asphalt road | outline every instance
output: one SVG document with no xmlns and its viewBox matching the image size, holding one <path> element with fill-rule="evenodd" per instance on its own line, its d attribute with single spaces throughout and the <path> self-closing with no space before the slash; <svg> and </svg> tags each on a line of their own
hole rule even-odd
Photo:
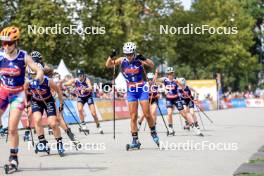
<svg viewBox="0 0 264 176">
<path fill-rule="evenodd" d="M 144 124 L 139 135 L 142 145 L 140 150 L 126 151 L 125 147 L 127 143 L 131 143 L 130 129 L 129 120 L 121 120 L 116 122 L 116 139 L 113 141 L 113 129 L 112 122 L 102 122 L 102 126 L 105 132 L 104 135 L 99 134 L 93 123 L 87 125 L 92 132 L 87 136 L 80 134 L 76 125 L 70 127 L 76 135 L 83 145 L 82 150 L 76 151 L 74 147 L 66 151 L 65 156 L 60 158 L 56 150 L 52 150 L 50 155 L 43 153 L 35 154 L 33 149 L 29 143 L 22 141 L 22 137 L 23 131 L 20 132 L 21 139 L 20 144 L 19 161 L 20 163 L 18 172 L 11 174 L 19 176 L 54 176 L 58 175 L 71 176 L 85 176 L 89 175 L 98 176 L 114 176 L 119 175 L 132 176 L 143 176 L 147 175 L 158 176 L 162 175 L 171 176 L 226 176 L 230 175 L 257 150 L 260 146 L 264 144 L 264 108 L 245 108 L 206 112 L 214 121 L 213 125 L 204 117 L 202 118 L 206 129 L 202 131 L 206 137 L 194 136 L 191 132 L 185 131 L 181 128 L 180 120 L 178 115 L 174 117 L 175 136 L 171 136 L 167 137 L 165 127 L 160 117 L 157 126 L 161 142 L 161 148 L 158 148 L 152 140 L 148 129 L 144 130 Z M 7 160 L 9 155 L 9 149 L 4 137 L 0 137 L 0 175 L 4 175 L 3 166 Z M 51 145 L 55 143 L 54 137 L 45 134 Z M 63 132 L 64 143 L 69 143 L 69 140 Z M 38 137 L 34 136 L 36 142 Z"/>
</svg>

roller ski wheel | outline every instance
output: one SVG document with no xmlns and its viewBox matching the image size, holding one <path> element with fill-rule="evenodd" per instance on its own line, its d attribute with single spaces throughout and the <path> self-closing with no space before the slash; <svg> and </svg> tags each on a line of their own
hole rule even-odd
<svg viewBox="0 0 264 176">
<path fill-rule="evenodd" d="M 82 148 L 82 146 L 80 142 L 81 141 L 72 141 L 75 146 L 76 150 L 78 150 Z"/>
<path fill-rule="evenodd" d="M 15 158 L 11 156 L 10 155 L 9 162 L 9 163 L 4 165 L 5 174 L 9 174 L 13 172 L 16 172 L 18 169 L 18 162 L 17 157 Z"/>
<path fill-rule="evenodd" d="M 17 165 L 13 164 L 5 164 L 4 166 L 5 174 L 11 174 L 9 173 L 14 172 L 18 170 L 18 169 Z"/>
<path fill-rule="evenodd" d="M 100 134 L 104 134 L 103 130 L 100 128 L 99 127 L 98 131 Z"/>
<path fill-rule="evenodd" d="M 200 137 L 204 137 L 204 134 L 202 133 L 199 134 Z"/>
<path fill-rule="evenodd" d="M 173 128 L 171 127 L 169 127 L 167 132 L 167 136 L 171 136 L 169 135 L 174 136 L 175 136 L 175 132 Z"/>
<path fill-rule="evenodd" d="M 50 148 L 46 149 L 48 150 L 39 150 L 35 149 L 35 153 L 37 154 L 42 152 L 46 152 L 49 156 L 50 154 Z"/>
<path fill-rule="evenodd" d="M 89 129 L 85 129 L 79 128 L 79 132 L 84 132 L 88 134 L 90 133 Z"/>
<path fill-rule="evenodd" d="M 171 132 L 167 131 L 167 136 L 171 136 L 169 135 L 174 136 L 175 136 L 175 131 Z"/>
<path fill-rule="evenodd" d="M 141 143 L 137 141 L 138 142 L 132 142 L 132 144 L 128 144 L 126 145 L 126 149 L 127 151 L 135 149 L 140 149 L 141 145 Z"/>
<path fill-rule="evenodd" d="M 198 128 L 193 125 L 191 127 L 192 131 L 194 134 L 195 135 L 202 137 L 204 137 L 203 133 L 201 133 L 201 132 Z"/>
</svg>

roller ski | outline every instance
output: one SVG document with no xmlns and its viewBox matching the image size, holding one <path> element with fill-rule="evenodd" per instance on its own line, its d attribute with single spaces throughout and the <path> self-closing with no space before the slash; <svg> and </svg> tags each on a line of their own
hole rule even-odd
<svg viewBox="0 0 264 176">
<path fill-rule="evenodd" d="M 59 157 L 63 157 L 65 154 L 64 153 L 65 151 L 63 147 L 62 138 L 61 138 L 57 140 L 57 148 L 58 154 L 61 156 Z"/>
<path fill-rule="evenodd" d="M 185 125 L 186 124 L 183 128 L 185 130 L 191 131 L 190 130 L 190 126 L 188 121 L 185 121 Z"/>
<path fill-rule="evenodd" d="M 89 134 L 90 131 L 89 130 L 87 127 L 85 122 L 82 122 L 81 125 L 80 129 L 79 127 L 79 132 L 84 132 Z"/>
<path fill-rule="evenodd" d="M 101 134 L 105 134 L 104 133 L 100 125 L 101 124 L 97 124 L 97 128 L 99 133 Z"/>
<path fill-rule="evenodd" d="M 140 149 L 141 144 L 138 139 L 133 139 L 132 143 L 131 144 L 127 144 L 126 147 L 126 149 L 127 151 L 135 149 Z"/>
<path fill-rule="evenodd" d="M 104 134 L 104 133 L 101 127 L 100 128 L 99 126 L 98 131 L 100 134 Z"/>
<path fill-rule="evenodd" d="M 9 174 L 17 171 L 18 169 L 18 160 L 17 156 L 10 156 L 9 159 L 9 163 L 4 165 L 5 174 Z"/>
<path fill-rule="evenodd" d="M 75 135 L 72 133 L 70 128 L 69 127 L 66 131 L 66 133 L 69 138 L 75 146 L 77 150 L 81 148 L 81 144 L 80 141 L 76 140 Z"/>
<path fill-rule="evenodd" d="M 201 133 L 201 131 L 194 125 L 196 124 L 192 124 L 191 127 L 191 129 L 194 134 L 195 135 L 199 136 L 204 137 L 203 133 Z"/>
<path fill-rule="evenodd" d="M 53 132 L 51 128 L 49 126 L 48 129 L 48 133 L 49 135 L 53 135 Z"/>
<path fill-rule="evenodd" d="M 0 128 L 0 134 L 3 138 L 3 136 L 7 135 L 8 131 L 8 128 Z"/>
<path fill-rule="evenodd" d="M 156 143 L 159 148 L 160 145 L 159 140 L 159 136 L 158 138 L 156 131 L 152 131 L 151 134 L 152 137 L 154 142 Z"/>
<path fill-rule="evenodd" d="M 31 135 L 30 137 L 30 133 L 29 129 L 27 129 L 24 134 L 23 139 L 25 141 L 30 141 L 31 139 L 30 140 Z"/>
<path fill-rule="evenodd" d="M 167 132 L 167 136 L 171 136 L 169 135 L 174 136 L 175 136 L 175 132 L 173 128 L 171 127 L 169 127 Z"/>
<path fill-rule="evenodd" d="M 47 144 L 48 144 L 48 141 L 44 140 L 40 141 L 36 146 L 35 153 L 37 154 L 41 152 L 47 153 L 49 156 L 50 152 L 50 149 Z"/>
<path fill-rule="evenodd" d="M 197 120 L 194 124 L 196 128 L 200 130 L 200 127 Z"/>
</svg>

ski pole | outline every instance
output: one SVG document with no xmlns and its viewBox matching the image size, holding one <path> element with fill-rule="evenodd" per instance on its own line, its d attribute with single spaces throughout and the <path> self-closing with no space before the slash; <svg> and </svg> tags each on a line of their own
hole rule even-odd
<svg viewBox="0 0 264 176">
<path fill-rule="evenodd" d="M 204 130 L 206 130 L 201 116 L 199 109 L 197 107 L 197 112 L 199 116 L 201 122 Z"/>
<path fill-rule="evenodd" d="M 30 121 L 31 117 L 30 119 L 28 112 L 28 107 L 29 109 L 28 105 L 26 108 L 27 110 L 26 110 L 28 125 L 29 123 L 29 128 L 32 142 L 32 146 L 34 147 L 34 141 L 33 134 L 31 126 L 31 119 Z"/>
<path fill-rule="evenodd" d="M 115 59 L 112 61 L 114 62 L 113 71 L 113 84 L 112 88 L 113 92 L 113 139 L 115 140 L 116 133 L 115 135 L 116 132 L 115 127 L 115 119 L 116 121 L 115 112 L 115 71 L 116 73 Z"/>
<path fill-rule="evenodd" d="M 157 106 L 163 121 L 167 131 L 168 134 L 169 131 L 167 125 L 164 118 L 163 114 L 161 110 L 158 102 L 156 102 Z"/>
<path fill-rule="evenodd" d="M 183 90 L 185 96 L 193 102 L 197 107 L 205 116 L 211 123 L 213 123 L 212 119 L 205 113 L 193 99 Z M 175 82 L 179 87 L 179 84 L 176 80 Z M 182 87 L 181 85 L 180 87 Z"/>
<path fill-rule="evenodd" d="M 76 122 L 78 124 L 79 128 L 82 128 L 80 124 L 77 119 L 68 106 L 66 102 L 64 104 L 68 110 L 69 111 Z M 82 131 L 87 137 L 87 133 L 86 132 L 82 130 Z"/>
</svg>

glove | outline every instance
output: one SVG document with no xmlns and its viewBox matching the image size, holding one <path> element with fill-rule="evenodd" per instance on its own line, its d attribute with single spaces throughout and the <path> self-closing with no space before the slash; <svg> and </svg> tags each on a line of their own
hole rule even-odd
<svg viewBox="0 0 264 176">
<path fill-rule="evenodd" d="M 136 59 L 143 61 L 147 60 L 146 59 L 143 55 L 139 54 L 136 56 Z"/>
<path fill-rule="evenodd" d="M 31 85 L 33 89 L 37 89 L 39 86 L 40 82 L 37 78 L 35 81 L 34 79 L 31 83 Z"/>
<path fill-rule="evenodd" d="M 63 103 L 62 103 L 59 108 L 59 112 L 62 112 L 64 108 Z"/>
<path fill-rule="evenodd" d="M 117 54 L 117 53 L 116 49 L 113 49 L 110 55 L 110 58 L 113 59 Z"/>
</svg>

